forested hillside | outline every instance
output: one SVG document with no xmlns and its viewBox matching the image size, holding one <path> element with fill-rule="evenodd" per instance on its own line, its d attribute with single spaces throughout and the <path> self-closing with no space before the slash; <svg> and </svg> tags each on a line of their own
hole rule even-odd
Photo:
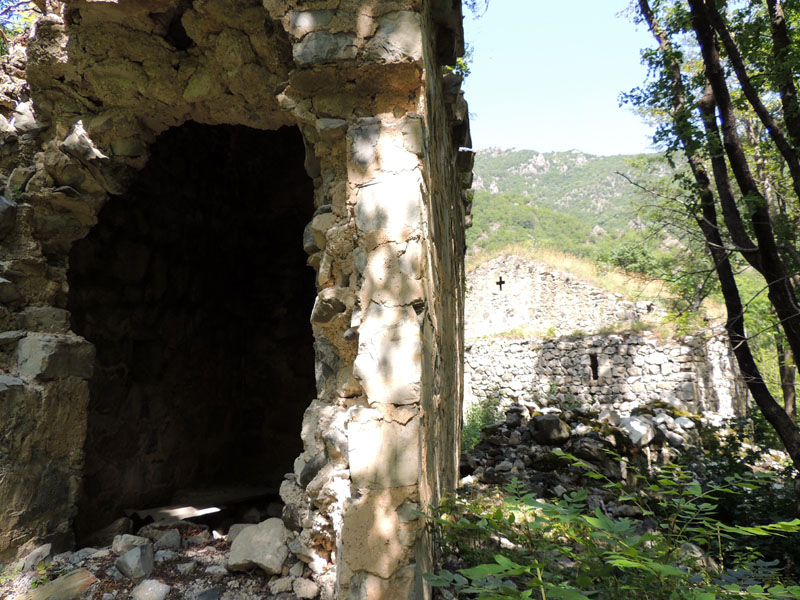
<svg viewBox="0 0 800 600">
<path fill-rule="evenodd" d="M 473 211 L 473 227 L 468 232 L 467 242 L 473 255 L 481 249 L 496 250 L 508 244 L 533 244 L 596 257 L 598 253 L 606 253 L 644 228 L 643 209 L 652 201 L 647 193 L 630 181 L 644 187 L 669 171 L 666 162 L 657 155 L 595 156 L 577 151 L 548 153 L 525 150 L 487 149 L 476 154 Z"/>
</svg>

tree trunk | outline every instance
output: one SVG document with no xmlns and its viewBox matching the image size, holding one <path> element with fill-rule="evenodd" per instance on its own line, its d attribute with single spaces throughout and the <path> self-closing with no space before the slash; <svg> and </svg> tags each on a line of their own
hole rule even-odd
<svg viewBox="0 0 800 600">
<path fill-rule="evenodd" d="M 800 356 L 800 310 L 798 306 L 794 288 L 780 256 L 766 202 L 751 173 L 737 129 L 737 121 L 733 105 L 714 37 L 714 30 L 711 24 L 704 0 L 688 0 L 692 18 L 692 25 L 700 47 L 707 78 L 713 91 L 714 101 L 719 111 L 723 143 L 730 168 L 733 173 L 743 197 L 748 198 L 752 208 L 750 220 L 760 255 L 761 272 L 765 279 L 771 304 L 775 309 L 789 345 L 795 356 Z"/>
<path fill-rule="evenodd" d="M 784 402 L 784 409 L 786 413 L 792 421 L 796 421 L 796 391 L 795 387 L 796 375 L 796 370 L 791 352 L 783 344 L 778 337 L 776 343 L 776 348 L 781 386 Z"/>
<path fill-rule="evenodd" d="M 770 21 L 772 37 L 774 66 L 773 75 L 778 88 L 787 129 L 795 148 L 800 144 L 800 108 L 798 104 L 797 91 L 794 79 L 794 74 L 788 61 L 792 45 L 788 32 L 781 0 L 766 0 Z"/>
<path fill-rule="evenodd" d="M 744 309 L 734 275 L 717 220 L 714 195 L 708 175 L 694 149 L 698 147 L 690 137 L 691 128 L 686 126 L 689 116 L 686 110 L 685 90 L 682 83 L 681 68 L 671 49 L 669 39 L 657 23 L 647 0 L 639 0 L 640 11 L 657 41 L 664 56 L 669 58 L 665 61 L 672 83 L 672 117 L 676 122 L 676 132 L 683 148 L 696 182 L 700 189 L 700 214 L 694 216 L 704 236 L 708 250 L 713 258 L 727 310 L 726 328 L 739 366 L 751 394 L 762 413 L 775 430 L 788 453 L 795 467 L 800 469 L 800 431 L 772 396 L 763 380 L 753 356 L 744 331 Z M 716 127 L 716 91 L 709 76 L 714 95 L 709 92 L 699 105 L 709 136 L 709 128 Z M 731 111 L 722 125 L 731 127 L 732 106 Z M 689 0 L 695 9 L 701 0 Z M 798 502 L 800 506 L 800 487 L 796 487 Z M 725 139 L 727 152 L 730 139 Z M 745 158 L 740 144 L 738 150 Z M 737 148 L 733 148 L 731 152 L 736 153 Z M 723 84 L 725 75 L 721 73 Z M 718 57 L 715 65 L 719 67 Z"/>
</svg>

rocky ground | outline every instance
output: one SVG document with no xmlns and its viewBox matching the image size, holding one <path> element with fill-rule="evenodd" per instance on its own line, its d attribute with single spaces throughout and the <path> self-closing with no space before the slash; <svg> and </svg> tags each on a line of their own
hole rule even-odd
<svg viewBox="0 0 800 600">
<path fill-rule="evenodd" d="M 505 420 L 484 428 L 477 446 L 461 458 L 462 483 L 504 484 L 516 477 L 540 497 L 558 496 L 581 485 L 580 477 L 574 470 L 566 469 L 567 462 L 553 451 L 558 448 L 585 461 L 610 478 L 620 479 L 623 461 L 613 459 L 608 452 L 614 452 L 621 458 L 640 456 L 648 463 L 664 463 L 700 443 L 698 429 L 709 417 L 688 416 L 670 405 L 642 407 L 633 413 L 607 409 L 598 413 L 579 406 L 572 410 L 516 403 L 505 408 Z"/>
<path fill-rule="evenodd" d="M 136 534 L 117 534 L 110 546 L 83 548 L 77 551 L 51 555 L 50 545 L 41 546 L 0 573 L 0 598 L 11 600 L 295 600 L 320 598 L 320 585 L 309 578 L 311 572 L 307 566 L 290 555 L 286 546 L 286 532 L 280 519 L 273 518 L 256 525 L 234 525 L 224 537 L 204 525 L 183 521 L 164 521 L 140 528 Z"/>
</svg>

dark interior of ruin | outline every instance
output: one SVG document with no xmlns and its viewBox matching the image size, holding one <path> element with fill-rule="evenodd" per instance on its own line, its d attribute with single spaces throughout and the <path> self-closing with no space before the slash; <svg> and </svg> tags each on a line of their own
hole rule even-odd
<svg viewBox="0 0 800 600">
<path fill-rule="evenodd" d="M 122 515 L 122 509 L 170 504 L 179 490 L 242 484 L 276 489 L 302 448 L 299 434 L 303 412 L 315 395 L 313 342 L 309 318 L 315 294 L 314 277 L 302 248 L 302 230 L 313 214 L 313 184 L 303 168 L 304 144 L 296 127 L 264 132 L 239 126 L 208 126 L 191 122 L 164 132 L 151 149 L 151 159 L 125 195 L 112 197 L 99 214 L 99 221 L 86 238 L 75 243 L 70 255 L 69 300 L 73 330 L 95 344 L 98 357 L 91 388 L 83 486 L 75 530 L 79 539 Z"/>
</svg>

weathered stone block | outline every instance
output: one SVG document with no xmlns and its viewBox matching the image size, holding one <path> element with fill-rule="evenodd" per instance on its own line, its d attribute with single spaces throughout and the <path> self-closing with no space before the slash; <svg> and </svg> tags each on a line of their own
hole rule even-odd
<svg viewBox="0 0 800 600">
<path fill-rule="evenodd" d="M 334 297 L 326 298 L 318 297 L 315 302 L 311 317 L 311 322 L 320 325 L 330 322 L 337 314 L 342 314 L 346 309 L 346 305 Z"/>
<path fill-rule="evenodd" d="M 357 51 L 354 35 L 349 33 L 338 33 L 334 34 L 324 31 L 308 33 L 301 41 L 293 46 L 293 58 L 298 65 L 304 65 L 353 59 L 356 57 Z"/>
<path fill-rule="evenodd" d="M 10 234 L 14 227 L 16 222 L 17 204 L 11 200 L 3 196 L 0 196 L 0 240 L 5 239 Z"/>
<path fill-rule="evenodd" d="M 343 517 L 343 532 L 342 536 L 343 554 L 346 558 L 348 568 L 353 572 L 364 571 L 388 579 L 408 563 L 411 558 L 419 522 L 403 523 L 400 516 L 400 509 L 415 492 L 416 487 L 404 487 L 370 492 L 348 502 Z"/>
<path fill-rule="evenodd" d="M 335 225 L 336 217 L 333 213 L 329 212 L 316 215 L 311 222 L 311 230 L 313 234 L 316 245 L 319 249 L 325 249 L 326 245 L 326 234 L 329 229 Z"/>
<path fill-rule="evenodd" d="M 154 555 L 152 545 L 149 543 L 135 547 L 125 553 L 115 561 L 115 567 L 124 575 L 137 583 L 141 582 L 152 572 L 154 565 Z"/>
<path fill-rule="evenodd" d="M 327 27 L 334 15 L 333 11 L 327 10 L 310 10 L 306 11 L 291 11 L 289 14 L 291 28 L 298 34 L 316 29 Z"/>
<path fill-rule="evenodd" d="M 414 418 L 404 425 L 394 422 L 379 420 L 363 422 L 351 422 L 348 428 L 348 442 L 351 477 L 356 487 L 379 489 L 415 485 L 419 479 L 419 460 L 420 422 L 419 418 Z"/>
<path fill-rule="evenodd" d="M 80 569 L 67 575 L 62 576 L 47 584 L 30 591 L 24 596 L 27 600 L 51 600 L 75 598 L 79 598 L 98 580 L 92 573 L 85 569 Z"/>
<path fill-rule="evenodd" d="M 381 123 L 379 119 L 375 118 L 365 118 L 359 120 L 358 124 L 352 127 L 348 131 L 348 137 L 350 141 L 350 159 L 363 168 L 369 167 L 375 160 L 378 141 L 380 137 L 381 127 Z"/>
<path fill-rule="evenodd" d="M 22 330 L 51 333 L 65 333 L 69 330 L 70 322 L 70 314 L 67 310 L 46 306 L 41 307 L 29 307 L 24 309 L 17 317 L 17 328 Z"/>
<path fill-rule="evenodd" d="M 353 586 L 355 592 L 351 592 L 351 597 L 361 600 L 392 600 L 410 598 L 414 597 L 413 593 L 416 564 L 411 564 L 400 570 L 387 580 L 369 573 L 362 573 L 356 576 Z"/>
<path fill-rule="evenodd" d="M 415 311 L 411 306 L 387 307 L 373 303 L 364 312 L 359 330 L 359 350 L 354 365 L 354 374 L 361 382 L 370 403 L 410 404 L 419 401 L 421 373 L 422 342 L 420 328 Z"/>
<path fill-rule="evenodd" d="M 384 15 L 378 19 L 378 25 L 375 35 L 365 47 L 365 57 L 371 60 L 378 60 L 391 63 L 412 60 L 420 60 L 422 56 L 422 40 L 420 15 L 410 11 L 399 11 Z"/>
<path fill-rule="evenodd" d="M 403 124 L 401 129 L 403 136 L 403 143 L 406 150 L 415 154 L 421 155 L 424 149 L 424 140 L 422 119 L 409 117 Z"/>
<path fill-rule="evenodd" d="M 29 336 L 20 340 L 17 349 L 17 356 L 19 372 L 22 377 L 49 380 L 76 377 L 87 379 L 91 377 L 94 365 L 95 350 L 92 344 L 80 338 L 66 337 L 37 337 Z"/>
<path fill-rule="evenodd" d="M 164 600 L 170 592 L 170 586 L 158 580 L 151 579 L 147 579 L 138 584 L 131 592 L 131 600 Z"/>
<path fill-rule="evenodd" d="M 15 285 L 7 279 L 0 277 L 0 302 L 5 304 L 13 302 L 19 299 L 20 295 Z"/>
<path fill-rule="evenodd" d="M 417 172 L 405 174 L 387 175 L 364 186 L 358 191 L 355 212 L 356 225 L 360 231 L 366 233 L 378 230 L 385 230 L 388 237 L 394 241 L 402 241 L 409 236 L 411 232 L 418 231 L 421 225 L 422 216 L 421 207 L 421 180 Z"/>
<path fill-rule="evenodd" d="M 423 293 L 420 250 L 419 245 L 409 243 L 407 248 L 399 248 L 392 244 L 383 244 L 369 253 L 366 266 L 363 271 L 364 281 L 362 288 L 362 296 L 374 302 L 390 306 L 408 306 L 423 298 Z"/>
<path fill-rule="evenodd" d="M 258 567 L 262 568 L 269 575 L 280 573 L 289 551 L 287 546 L 288 532 L 280 519 L 274 518 L 262 522 L 255 526 L 246 528 L 238 534 L 231 547 L 228 568 L 234 571 L 243 571 Z"/>
</svg>

